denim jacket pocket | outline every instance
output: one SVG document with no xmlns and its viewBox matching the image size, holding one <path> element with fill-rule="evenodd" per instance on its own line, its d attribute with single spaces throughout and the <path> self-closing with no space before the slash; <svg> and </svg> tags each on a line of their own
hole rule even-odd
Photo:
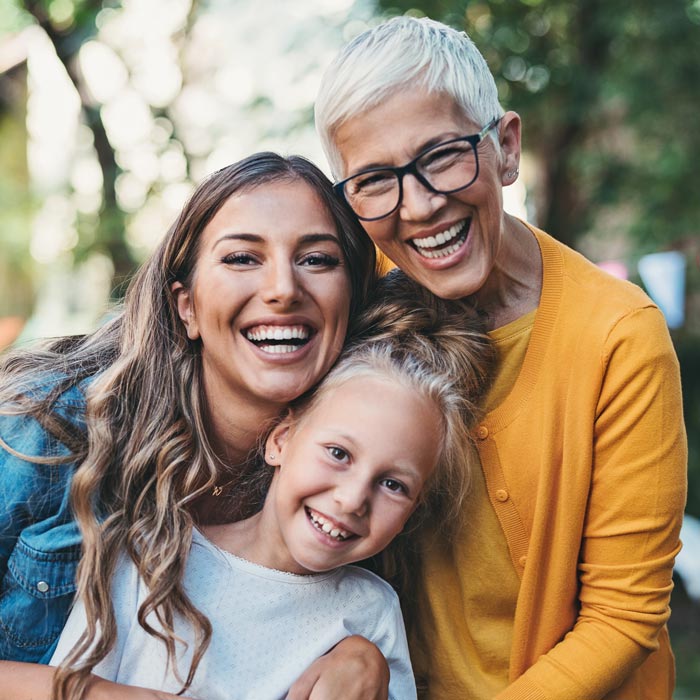
<svg viewBox="0 0 700 700">
<path fill-rule="evenodd" d="M 22 661 L 47 662 L 48 651 L 52 649 L 65 624 L 76 589 L 76 573 L 80 555 L 80 547 L 73 547 L 59 552 L 42 552 L 30 547 L 19 538 L 8 560 L 8 567 L 0 591 L 0 658 Z"/>
</svg>

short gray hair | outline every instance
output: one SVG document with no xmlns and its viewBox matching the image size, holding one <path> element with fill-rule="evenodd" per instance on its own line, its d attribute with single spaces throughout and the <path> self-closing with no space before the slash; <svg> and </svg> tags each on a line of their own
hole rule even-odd
<svg viewBox="0 0 700 700">
<path fill-rule="evenodd" d="M 385 99 L 407 87 L 450 95 L 463 110 L 469 120 L 481 125 L 505 113 L 498 100 L 496 84 L 483 56 L 466 34 L 434 20 L 403 16 L 393 18 L 362 33 L 344 47 L 325 72 L 315 106 L 316 127 L 334 176 L 342 178 L 342 163 L 333 139 L 336 132 L 346 121 L 376 106 Z"/>
</svg>

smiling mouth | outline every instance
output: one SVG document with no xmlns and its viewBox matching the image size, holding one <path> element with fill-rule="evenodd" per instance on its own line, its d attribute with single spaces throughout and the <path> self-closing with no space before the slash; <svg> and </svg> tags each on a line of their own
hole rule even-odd
<svg viewBox="0 0 700 700">
<path fill-rule="evenodd" d="M 421 256 L 429 259 L 433 259 L 445 257 L 457 251 L 463 244 L 466 240 L 470 227 L 472 219 L 470 217 L 455 224 L 445 231 L 439 233 L 434 236 L 429 236 L 422 238 L 414 238 L 409 242 L 413 247 Z"/>
<path fill-rule="evenodd" d="M 341 542 L 354 537 L 358 537 L 354 533 L 340 528 L 334 523 L 320 514 L 306 506 L 304 507 L 308 518 L 314 527 L 329 537 Z"/>
<path fill-rule="evenodd" d="M 243 331 L 243 336 L 264 352 L 272 354 L 285 354 L 294 352 L 308 343 L 315 332 L 308 326 L 300 324 L 287 326 L 275 325 L 261 325 L 249 327 Z"/>
</svg>

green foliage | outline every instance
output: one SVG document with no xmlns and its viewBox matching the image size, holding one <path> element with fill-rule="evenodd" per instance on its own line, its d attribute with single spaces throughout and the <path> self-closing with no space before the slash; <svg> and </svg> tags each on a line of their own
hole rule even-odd
<svg viewBox="0 0 700 700">
<path fill-rule="evenodd" d="M 28 15 L 24 12 L 22 3 L 17 0 L 4 0 L 0 4 L 0 37 L 17 32 L 31 24 L 31 20 Z"/>
<path fill-rule="evenodd" d="M 544 164 L 539 190 L 539 223 L 559 237 L 571 243 L 595 226 L 600 209 L 624 205 L 632 213 L 626 229 L 642 249 L 651 250 L 696 233 L 700 216 L 700 198 L 696 193 L 695 164 L 700 161 L 700 133 L 696 128 L 700 74 L 700 1 L 676 0 L 660 3 L 653 0 L 588 0 L 571 3 L 566 0 L 475 0 L 378 0 L 385 13 L 419 12 L 466 30 L 484 54 L 497 80 L 503 105 L 519 112 L 523 118 L 524 146 Z"/>
</svg>

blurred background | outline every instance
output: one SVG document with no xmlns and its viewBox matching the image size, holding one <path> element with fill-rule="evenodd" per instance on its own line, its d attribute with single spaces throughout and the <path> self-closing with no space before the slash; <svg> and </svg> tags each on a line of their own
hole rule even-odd
<svg viewBox="0 0 700 700">
<path fill-rule="evenodd" d="M 313 129 L 313 102 L 322 71 L 343 43 L 386 17 L 404 13 L 430 16 L 467 31 L 486 57 L 498 83 L 502 104 L 522 115 L 524 153 L 518 185 L 507 189 L 507 208 L 543 228 L 611 272 L 643 286 L 665 312 L 680 361 L 690 450 L 688 516 L 682 533 L 686 546 L 677 564 L 671 631 L 678 667 L 677 699 L 700 698 L 700 451 L 700 128 L 700 0 L 395 0 L 0 0 L 0 349 L 40 337 L 90 331 L 120 297 L 131 274 L 164 233 L 196 183 L 208 173 L 254 151 L 266 149 L 307 155 L 329 172 Z"/>
</svg>

